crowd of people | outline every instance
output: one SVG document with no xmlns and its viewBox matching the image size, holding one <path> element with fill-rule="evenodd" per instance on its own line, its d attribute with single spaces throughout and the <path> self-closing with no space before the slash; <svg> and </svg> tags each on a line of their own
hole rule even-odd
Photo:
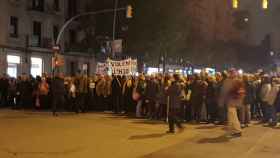
<svg viewBox="0 0 280 158">
<path fill-rule="evenodd" d="M 223 125 L 228 124 L 228 130 L 232 136 L 241 136 L 242 128 L 248 127 L 252 119 L 257 120 L 263 123 L 267 126 L 276 126 L 278 121 L 277 114 L 280 110 L 280 78 L 276 76 L 271 76 L 264 73 L 248 74 L 240 74 L 234 69 L 213 75 L 204 73 L 185 76 L 176 74 L 165 74 L 130 76 L 120 76 L 96 75 L 92 76 L 80 75 L 69 77 L 64 77 L 63 74 L 58 74 L 53 77 L 47 74 L 34 78 L 31 76 L 24 74 L 16 78 L 11 78 L 4 74 L 0 77 L 0 107 L 10 106 L 14 109 L 19 109 L 52 110 L 54 116 L 57 116 L 57 110 L 72 111 L 78 113 L 84 113 L 90 111 L 111 111 L 125 115 L 134 115 L 135 117 L 144 118 L 155 120 L 168 120 L 169 124 L 169 133 L 175 133 L 174 125 L 177 125 L 180 131 L 183 127 L 180 122 L 207 123 L 212 123 L 218 125 Z"/>
</svg>

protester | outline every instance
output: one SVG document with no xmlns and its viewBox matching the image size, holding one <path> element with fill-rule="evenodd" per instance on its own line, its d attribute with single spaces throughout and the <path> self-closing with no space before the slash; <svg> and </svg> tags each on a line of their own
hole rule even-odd
<svg viewBox="0 0 280 158">
<path fill-rule="evenodd" d="M 35 79 L 31 76 L 23 74 L 16 79 L 11 78 L 4 74 L 0 78 L 0 99 L 1 107 L 5 106 L 9 106 L 15 109 L 52 109 L 53 115 L 57 117 L 57 111 L 61 109 L 67 111 L 73 111 L 77 113 L 89 111 L 112 112 L 117 114 L 134 116 L 138 118 L 144 118 L 156 120 L 168 120 L 170 133 L 174 133 L 176 123 L 179 130 L 183 121 L 194 121 L 198 124 L 203 123 L 211 123 L 215 125 L 228 125 L 228 132 L 231 137 L 238 137 L 242 135 L 242 128 L 249 127 L 251 121 L 260 120 L 266 126 L 272 127 L 276 126 L 278 122 L 277 115 L 280 111 L 280 76 L 272 76 L 264 73 L 250 74 L 238 74 L 236 70 L 232 69 L 221 73 L 217 72 L 216 75 L 211 75 L 204 72 L 197 74 L 185 76 L 166 74 L 159 74 L 149 75 L 141 74 L 137 76 L 128 75 L 124 77 L 116 75 L 113 76 L 97 74 L 93 76 L 81 75 L 64 78 L 62 74 L 56 75 L 55 77 L 45 74 Z"/>
<path fill-rule="evenodd" d="M 184 129 L 179 118 L 180 112 L 181 99 L 180 96 L 182 89 L 180 82 L 179 84 L 179 79 L 180 79 L 178 75 L 174 75 L 173 78 L 174 80 L 171 85 L 168 89 L 167 91 L 168 99 L 168 117 L 169 131 L 168 129 L 167 133 L 175 133 L 175 124 L 179 129 L 179 131 L 182 131 Z"/>
<path fill-rule="evenodd" d="M 51 85 L 52 87 L 52 94 L 53 98 L 52 107 L 53 116 L 58 116 L 57 111 L 64 103 L 65 99 L 64 98 L 65 94 L 66 90 L 65 92 L 64 82 L 64 78 L 62 73 L 61 73 L 54 77 L 54 78 Z"/>
<path fill-rule="evenodd" d="M 47 82 L 45 77 L 44 76 L 38 86 L 39 92 L 39 96 L 40 104 L 41 108 L 46 109 L 50 106 L 48 106 L 48 101 L 49 97 L 48 99 L 49 89 L 49 84 Z"/>
</svg>

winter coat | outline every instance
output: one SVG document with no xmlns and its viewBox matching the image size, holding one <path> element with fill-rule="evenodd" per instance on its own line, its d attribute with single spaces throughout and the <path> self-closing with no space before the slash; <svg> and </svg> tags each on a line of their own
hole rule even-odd
<svg viewBox="0 0 280 158">
<path fill-rule="evenodd" d="M 157 102 L 160 104 L 167 104 L 167 93 L 166 92 L 168 88 L 168 85 L 161 83 L 159 83 L 159 91 L 157 95 Z"/>
<path fill-rule="evenodd" d="M 243 104 L 244 98 L 246 93 L 244 83 L 242 80 L 234 79 L 226 79 L 225 81 L 222 89 L 222 93 L 224 93 L 224 100 L 226 104 L 226 105 L 231 106 L 241 106 Z"/>
<path fill-rule="evenodd" d="M 27 98 L 31 98 L 32 96 L 32 89 L 33 91 L 32 85 L 30 81 L 21 81 L 18 85 L 18 90 L 21 97 Z"/>
<path fill-rule="evenodd" d="M 88 78 L 83 76 L 79 76 L 76 81 L 76 85 L 77 93 L 88 93 Z"/>
<path fill-rule="evenodd" d="M 254 87 L 254 85 L 252 83 L 248 82 L 246 82 L 245 85 L 246 95 L 244 99 L 244 104 L 247 105 L 252 105 L 254 102 L 256 98 Z"/>
<path fill-rule="evenodd" d="M 213 82 L 208 82 L 208 85 L 206 95 L 206 103 L 209 104 L 216 104 L 217 102 L 217 88 L 215 83 Z"/>
<path fill-rule="evenodd" d="M 265 83 L 267 84 L 263 84 L 260 90 L 260 94 L 259 94 L 261 101 L 266 102 L 269 100 L 268 97 L 269 93 L 271 89 L 271 84 L 269 83 Z"/>
<path fill-rule="evenodd" d="M 49 86 L 47 82 L 41 82 L 38 86 L 39 94 L 42 95 L 48 95 L 49 91 Z"/>
<path fill-rule="evenodd" d="M 115 79 L 113 79 L 111 84 L 112 86 L 112 94 L 115 95 L 121 95 L 122 91 L 122 85 L 120 79 L 116 77 L 113 78 Z"/>
<path fill-rule="evenodd" d="M 156 97 L 158 93 L 159 89 L 158 83 L 152 80 L 148 80 L 150 81 L 147 81 L 146 94 L 145 93 L 146 99 L 152 100 L 156 100 Z"/>
<path fill-rule="evenodd" d="M 169 98 L 169 107 L 171 111 L 174 110 L 179 109 L 181 105 L 181 98 L 180 94 L 181 96 L 182 87 L 180 83 L 178 82 L 173 82 L 169 88 L 168 87 L 167 94 Z"/>
<path fill-rule="evenodd" d="M 277 96 L 278 93 L 280 88 L 279 89 L 279 85 L 273 85 L 270 90 L 267 94 L 265 100 L 264 100 L 268 105 L 272 106 L 276 105 L 273 103 L 275 103 Z"/>
<path fill-rule="evenodd" d="M 195 106 L 198 105 L 203 104 L 204 98 L 204 97 L 206 94 L 207 88 L 207 84 L 205 84 L 205 82 L 201 80 L 195 80 L 197 81 L 193 81 L 195 82 L 191 84 L 191 97 L 190 99 L 191 105 Z"/>
<path fill-rule="evenodd" d="M 140 94 L 141 97 L 144 97 L 146 91 L 146 87 L 147 85 L 145 80 L 139 79 L 136 83 L 135 91 Z"/>
<path fill-rule="evenodd" d="M 64 80 L 60 78 L 56 77 L 55 77 L 51 85 L 51 86 L 53 97 L 60 96 L 64 96 L 66 93 L 65 85 L 64 84 Z"/>
</svg>

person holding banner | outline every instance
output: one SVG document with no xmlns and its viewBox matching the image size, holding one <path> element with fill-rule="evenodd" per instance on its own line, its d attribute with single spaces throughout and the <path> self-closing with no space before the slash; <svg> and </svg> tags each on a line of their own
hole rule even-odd
<svg viewBox="0 0 280 158">
<path fill-rule="evenodd" d="M 122 91 L 122 85 L 120 80 L 118 76 L 113 76 L 112 85 L 112 100 L 113 108 L 112 106 L 114 113 L 120 113 L 121 111 L 121 106 L 120 108 L 121 103 Z"/>
</svg>

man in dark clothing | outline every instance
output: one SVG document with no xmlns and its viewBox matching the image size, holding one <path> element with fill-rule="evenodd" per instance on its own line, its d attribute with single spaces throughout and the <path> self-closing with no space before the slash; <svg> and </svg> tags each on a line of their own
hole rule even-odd
<svg viewBox="0 0 280 158">
<path fill-rule="evenodd" d="M 218 115 L 217 111 L 218 107 L 217 109 L 217 90 L 216 83 L 213 78 L 214 77 L 208 77 L 207 82 L 208 86 L 207 88 L 206 99 L 207 115 L 208 123 L 214 123 L 217 119 L 217 113 Z"/>
<path fill-rule="evenodd" d="M 1 79 L 0 77 L 0 106 L 7 106 L 8 93 L 9 85 L 9 81 L 6 74 L 5 73 Z"/>
<path fill-rule="evenodd" d="M 201 113 L 205 97 L 206 86 L 204 86 L 204 81 L 202 81 L 200 76 L 198 75 L 197 75 L 195 80 L 192 86 L 191 92 L 192 91 L 190 102 L 191 102 L 191 106 L 193 107 L 193 119 L 197 122 L 195 123 L 200 123 L 201 119 Z"/>
<path fill-rule="evenodd" d="M 56 112 L 57 112 L 58 105 L 59 106 L 60 106 L 64 104 L 64 98 L 66 90 L 65 89 L 63 76 L 64 75 L 60 74 L 54 78 L 51 85 L 53 101 L 52 106 L 53 116 L 58 116 Z"/>
<path fill-rule="evenodd" d="M 120 77 L 114 76 L 113 75 L 112 86 L 112 98 L 113 110 L 116 114 L 117 113 L 121 112 L 121 107 L 120 107 L 122 92 L 122 84 L 119 78 Z"/>
<path fill-rule="evenodd" d="M 146 96 L 145 102 L 147 106 L 148 112 L 148 116 L 150 119 L 154 119 L 155 115 L 155 110 L 156 98 L 159 91 L 159 86 L 157 82 L 155 81 L 154 77 L 152 77 L 147 80 L 147 85 L 146 89 L 147 88 L 145 96 Z"/>
<path fill-rule="evenodd" d="M 167 92 L 167 94 L 169 98 L 169 111 L 168 115 L 169 131 L 166 132 L 169 133 L 174 133 L 175 131 L 175 123 L 180 130 L 181 132 L 183 129 L 183 125 L 182 127 L 181 123 L 179 119 L 180 113 L 181 98 L 181 94 L 182 88 L 180 83 L 179 82 L 179 76 L 175 74 L 174 77 L 173 75 L 175 81 L 172 84 L 168 89 Z"/>
<path fill-rule="evenodd" d="M 22 80 L 18 85 L 18 87 L 17 87 L 20 100 L 20 107 L 23 108 L 28 108 L 32 106 L 32 93 L 33 89 L 32 84 L 28 76 L 24 74 L 23 73 Z"/>
<path fill-rule="evenodd" d="M 79 113 L 80 111 L 84 113 L 85 112 L 86 112 L 88 108 L 87 107 L 87 102 L 86 98 L 88 91 L 88 77 L 85 75 L 79 75 L 76 80 L 77 82 L 76 81 L 77 93 L 77 103 L 76 112 Z"/>
</svg>

